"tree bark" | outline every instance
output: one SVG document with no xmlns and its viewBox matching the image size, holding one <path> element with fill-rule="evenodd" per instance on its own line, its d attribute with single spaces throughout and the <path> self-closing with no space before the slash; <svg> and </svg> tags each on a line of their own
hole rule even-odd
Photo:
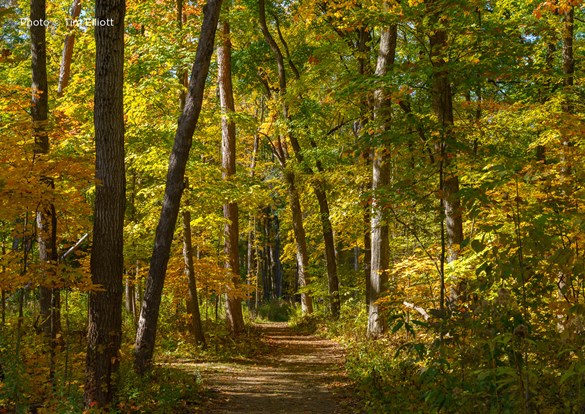
<svg viewBox="0 0 585 414">
<path fill-rule="evenodd" d="M 172 240 L 180 206 L 180 202 L 184 186 L 183 182 L 188 158 L 194 132 L 202 106 L 203 93 L 210 63 L 222 0 L 208 0 L 204 10 L 204 18 L 194 63 L 189 84 L 189 88 L 183 112 L 179 119 L 176 135 L 170 158 L 162 209 L 155 237 L 155 242 L 145 289 L 135 346 L 135 368 L 139 373 L 143 373 L 151 367 L 155 341 L 158 315 Z"/>
<path fill-rule="evenodd" d="M 182 213 L 183 225 L 183 253 L 185 264 L 185 270 L 188 280 L 189 293 L 188 304 L 188 309 L 191 316 L 191 328 L 195 341 L 196 345 L 206 346 L 205 338 L 201 321 L 195 272 L 192 247 L 191 226 L 190 228 L 191 216 L 188 210 L 184 209 Z"/>
<path fill-rule="evenodd" d="M 85 406 L 107 409 L 115 396 L 115 377 L 119 364 L 119 350 L 121 342 L 122 303 L 123 291 L 123 233 L 125 202 L 124 128 L 123 85 L 125 0 L 96 0 L 95 18 L 104 21 L 112 21 L 111 25 L 95 26 L 96 56 L 94 112 L 96 155 L 96 194 L 93 233 L 93 245 L 90 264 L 93 283 L 101 286 L 101 290 L 90 292 L 89 302 L 88 347 L 86 361 Z"/>
<path fill-rule="evenodd" d="M 231 68 L 231 46 L 229 22 L 221 21 L 219 27 L 221 38 L 217 53 L 218 57 L 218 78 L 220 101 L 222 113 L 221 127 L 222 131 L 222 180 L 229 181 L 236 173 L 236 130 L 235 123 L 231 117 L 235 110 L 233 94 Z M 241 283 L 239 273 L 239 251 L 238 247 L 239 235 L 238 205 L 234 202 L 227 202 L 223 207 L 226 222 L 224 230 L 224 250 L 227 258 L 226 267 L 231 274 L 234 288 L 238 289 Z M 244 323 L 240 298 L 228 292 L 226 302 L 226 316 L 231 334 L 238 334 L 244 331 Z"/>
<path fill-rule="evenodd" d="M 363 231 L 364 253 L 363 264 L 365 287 L 365 303 L 369 309 L 370 299 L 371 257 L 371 200 L 369 198 L 365 200 L 363 207 Z M 367 27 L 363 27 L 358 31 L 357 48 L 358 74 L 362 76 L 367 74 L 371 74 L 372 70 L 369 57 L 370 51 L 371 32 Z M 360 120 L 355 122 L 354 129 L 356 137 L 368 121 L 371 105 L 368 99 L 362 99 L 361 108 Z M 362 151 L 360 158 L 364 160 L 365 164 L 369 167 L 371 163 L 371 149 L 367 146 Z M 362 194 L 367 193 L 371 188 L 372 184 L 370 180 L 359 190 Z"/>
<path fill-rule="evenodd" d="M 330 301 L 331 312 L 334 319 L 340 318 L 340 306 L 339 281 L 337 271 L 337 263 L 335 253 L 335 246 L 333 230 L 331 223 L 329 206 L 326 194 L 323 188 L 323 184 L 319 182 L 313 185 L 313 189 L 319 205 L 319 210 L 325 249 L 326 261 L 328 280 L 328 290 Z"/>
<path fill-rule="evenodd" d="M 39 288 L 39 301 L 41 322 L 40 326 L 47 341 L 50 357 L 49 375 L 52 382 L 54 375 L 54 364 L 57 333 L 61 330 L 60 317 L 60 293 L 53 280 L 54 268 L 57 260 L 56 243 L 56 212 L 51 199 L 54 186 L 53 179 L 41 174 L 40 181 L 44 186 L 36 217 L 37 227 L 37 238 L 39 249 L 39 259 L 41 263 L 43 275 L 46 285 Z M 31 42 L 32 97 L 31 102 L 31 112 L 35 145 L 34 150 L 34 160 L 37 164 L 43 162 L 43 156 L 49 155 L 50 147 L 47 129 L 48 117 L 48 88 L 46 62 L 46 27 L 33 25 L 30 30 Z M 30 16 L 31 21 L 46 19 L 46 5 L 45 0 L 32 0 Z"/>
<path fill-rule="evenodd" d="M 386 328 L 386 320 L 382 317 L 379 300 L 385 293 L 387 289 L 389 261 L 389 228 L 379 192 L 386 189 L 390 183 L 390 159 L 387 138 L 383 137 L 384 146 L 374 149 L 373 160 L 372 187 L 373 191 L 371 219 L 371 260 L 370 293 L 368 327 L 367 331 L 368 337 L 375 338 L 383 334 Z M 397 26 L 393 25 L 382 30 L 375 76 L 384 77 L 394 62 L 397 39 Z M 386 134 L 390 127 L 391 116 L 390 99 L 382 87 L 375 91 L 374 98 L 374 118 L 379 124 L 381 133 Z"/>
<path fill-rule="evenodd" d="M 460 246 L 463 240 L 463 230 L 461 206 L 459 191 L 459 179 L 457 173 L 450 166 L 454 154 L 450 152 L 455 143 L 455 138 L 453 132 L 454 119 L 452 101 L 452 94 L 447 63 L 444 57 L 448 43 L 448 36 L 444 29 L 436 28 L 429 37 L 430 41 L 430 55 L 433 68 L 431 93 L 434 112 L 437 117 L 441 135 L 441 141 L 436 145 L 440 161 L 445 172 L 441 188 L 441 194 L 444 210 L 447 240 L 449 251 L 447 262 L 451 262 L 459 258 Z M 441 24 L 437 12 L 432 9 L 431 13 L 437 25 Z M 438 7 L 434 1 L 428 1 L 427 6 Z"/>
<path fill-rule="evenodd" d="M 62 96 L 65 89 L 68 85 L 70 74 L 70 69 L 72 60 L 75 38 L 74 26 L 68 23 L 67 27 L 69 31 L 65 37 L 61 61 L 58 88 L 58 96 Z M 73 20 L 79 17 L 81 9 L 81 0 L 74 0 L 70 12 L 70 19 Z"/>
</svg>

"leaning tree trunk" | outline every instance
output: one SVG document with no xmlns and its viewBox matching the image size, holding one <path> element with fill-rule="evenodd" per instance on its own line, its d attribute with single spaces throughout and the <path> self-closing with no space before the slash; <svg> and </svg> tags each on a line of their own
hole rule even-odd
<svg viewBox="0 0 585 414">
<path fill-rule="evenodd" d="M 209 68 L 222 0 L 208 0 L 204 10 L 204 17 L 184 109 L 180 117 L 170 158 L 162 209 L 156 231 L 154 247 L 144 294 L 135 346 L 135 368 L 139 373 L 143 373 L 151 367 L 156 335 L 157 322 L 172 240 L 180 206 L 180 202 L 184 187 L 184 182 L 185 171 L 195 129 L 202 106 L 204 88 Z"/>
<path fill-rule="evenodd" d="M 222 179 L 227 182 L 236 175 L 236 132 L 235 123 L 231 117 L 235 110 L 232 85 L 231 66 L 231 47 L 229 23 L 223 20 L 220 24 L 221 41 L 218 50 L 218 80 L 221 110 L 223 114 L 221 119 L 222 139 Z M 239 251 L 238 246 L 239 236 L 238 205 L 234 202 L 227 202 L 223 207 L 226 222 L 224 233 L 224 249 L 227 259 L 226 266 L 229 270 L 235 290 L 237 290 L 241 283 L 239 275 Z M 240 298 L 228 292 L 226 302 L 226 314 L 229 328 L 233 335 L 244 331 L 244 323 Z"/>
<path fill-rule="evenodd" d="M 380 192 L 388 188 L 390 181 L 390 159 L 387 138 L 383 138 L 384 146 L 374 150 L 373 161 L 372 187 L 373 191 L 371 221 L 371 256 L 370 295 L 368 325 L 367 333 L 368 337 L 375 338 L 383 334 L 386 328 L 386 323 L 381 314 L 381 307 L 378 300 L 386 293 L 388 278 L 389 256 L 389 228 L 381 201 L 382 198 Z M 381 36 L 377 64 L 375 72 L 375 77 L 383 77 L 394 62 L 397 38 L 397 25 L 383 29 Z M 375 91 L 374 100 L 374 118 L 379 124 L 383 135 L 388 131 L 391 114 L 390 109 L 391 101 L 382 87 Z"/>
<path fill-rule="evenodd" d="M 74 25 L 68 24 L 67 26 L 68 32 L 65 37 L 61 61 L 60 68 L 58 88 L 58 96 L 62 96 L 64 90 L 68 85 L 70 74 L 70 70 L 74 47 L 75 38 Z M 79 17 L 81 9 L 81 0 L 74 0 L 70 12 L 70 19 L 73 20 Z"/>
<path fill-rule="evenodd" d="M 84 402 L 86 406 L 107 409 L 115 394 L 115 376 L 119 365 L 121 337 L 123 282 L 123 232 L 125 200 L 123 77 L 124 59 L 124 32 L 125 0 L 96 0 L 95 18 L 105 21 L 110 18 L 114 25 L 95 26 L 96 54 L 94 117 L 96 152 L 96 192 L 91 260 L 90 264 L 93 283 L 102 287 L 89 293 L 89 316 L 86 376 Z"/>
</svg>

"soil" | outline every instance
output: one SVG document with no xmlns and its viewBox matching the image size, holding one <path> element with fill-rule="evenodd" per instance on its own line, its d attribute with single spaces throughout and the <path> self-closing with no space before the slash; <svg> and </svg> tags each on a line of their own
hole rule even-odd
<svg viewBox="0 0 585 414">
<path fill-rule="evenodd" d="M 263 341 L 266 346 L 266 352 L 250 361 L 235 361 L 231 363 L 198 363 L 207 397 L 201 412 L 208 414 L 230 414 L 235 413 L 258 414 L 273 414 L 277 413 L 296 414 L 314 413 L 325 414 L 357 413 L 356 404 L 351 392 L 351 386 L 343 370 L 343 366 L 345 358 L 343 350 L 337 343 L 311 335 L 304 335 L 297 333 L 285 323 L 255 324 L 255 329 L 259 330 Z"/>
</svg>

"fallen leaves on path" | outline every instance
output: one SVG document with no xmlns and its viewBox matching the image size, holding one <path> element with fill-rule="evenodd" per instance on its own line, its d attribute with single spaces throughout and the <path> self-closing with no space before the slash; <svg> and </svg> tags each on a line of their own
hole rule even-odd
<svg viewBox="0 0 585 414">
<path fill-rule="evenodd" d="M 238 361 L 230 363 L 204 363 L 196 364 L 201 371 L 208 398 L 201 412 L 212 414 L 230 414 L 235 413 L 258 414 L 274 413 L 299 414 L 311 413 L 328 414 L 354 413 L 358 411 L 352 406 L 348 380 L 343 372 L 344 354 L 342 348 L 334 342 L 311 335 L 299 335 L 284 323 L 268 323 L 254 325 L 261 333 L 267 352 L 251 361 Z"/>
</svg>

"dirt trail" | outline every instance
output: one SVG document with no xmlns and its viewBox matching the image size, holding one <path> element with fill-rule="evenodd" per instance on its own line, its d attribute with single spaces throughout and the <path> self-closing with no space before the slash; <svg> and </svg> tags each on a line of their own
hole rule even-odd
<svg viewBox="0 0 585 414">
<path fill-rule="evenodd" d="M 203 411 L 209 414 L 229 414 L 233 413 L 262 414 L 284 413 L 288 414 L 305 413 L 336 414 L 357 412 L 352 407 L 348 386 L 348 381 L 343 372 L 344 355 L 340 346 L 334 342 L 316 337 L 297 334 L 284 323 L 269 323 L 256 325 L 269 349 L 266 355 L 249 362 L 198 364 L 201 370 L 204 385 L 210 397 Z"/>
</svg>

